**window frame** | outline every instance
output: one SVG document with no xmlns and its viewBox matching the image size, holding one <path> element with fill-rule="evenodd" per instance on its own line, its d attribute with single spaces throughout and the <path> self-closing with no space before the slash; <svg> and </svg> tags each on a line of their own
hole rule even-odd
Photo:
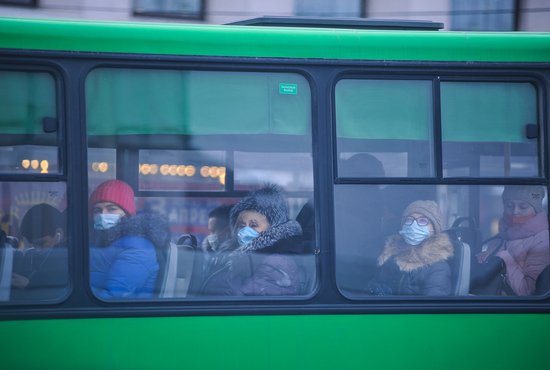
<svg viewBox="0 0 550 370">
<path fill-rule="evenodd" d="M 511 75 L 496 71 L 485 71 L 467 72 L 459 70 L 454 73 L 445 69 L 422 73 L 416 73 L 411 69 L 409 73 L 400 71 L 391 74 L 386 71 L 380 74 L 374 72 L 342 71 L 338 74 L 332 87 L 332 117 L 333 123 L 332 134 L 334 138 L 333 143 L 333 155 L 334 183 L 351 183 L 363 180 L 368 182 L 383 183 L 405 182 L 444 183 L 457 181 L 490 182 L 505 183 L 516 180 L 540 182 L 548 179 L 548 144 L 545 140 L 546 136 L 550 133 L 549 128 L 545 127 L 546 117 L 545 101 L 547 94 L 544 82 L 544 77 L 539 74 L 526 72 L 510 71 Z M 345 79 L 386 80 L 431 80 L 432 84 L 433 124 L 432 129 L 433 151 L 429 154 L 433 158 L 434 176 L 420 176 L 369 178 L 362 178 L 338 175 L 339 159 L 336 114 L 336 86 L 338 82 Z M 537 124 L 539 131 L 537 141 L 537 155 L 539 176 L 533 177 L 487 177 L 483 176 L 475 177 L 471 176 L 465 177 L 443 177 L 443 151 L 441 105 L 441 97 L 440 86 L 442 82 L 489 82 L 529 83 L 533 85 L 536 93 L 537 115 Z"/>
<path fill-rule="evenodd" d="M 205 4 L 206 0 L 191 0 L 198 2 L 199 7 L 199 11 L 197 12 L 174 11 L 174 12 L 169 11 L 157 10 L 140 10 L 137 6 L 137 0 L 132 0 L 132 15 L 139 17 L 155 17 L 175 19 L 205 20 L 206 16 L 206 6 Z"/>
<path fill-rule="evenodd" d="M 48 64 L 63 72 L 65 79 L 63 86 L 67 93 L 63 101 L 63 111 L 73 124 L 68 127 L 66 146 L 72 158 L 67 164 L 69 211 L 74 217 L 86 219 L 87 207 L 87 175 L 77 172 L 87 164 L 87 146 L 85 120 L 81 115 L 85 73 L 99 65 L 149 66 L 154 65 L 164 68 L 180 67 L 201 68 L 261 69 L 271 71 L 300 71 L 309 79 L 312 95 L 312 129 L 316 239 L 321 249 L 317 251 L 319 279 L 317 288 L 306 301 L 277 300 L 265 301 L 233 301 L 159 302 L 105 303 L 94 298 L 89 291 L 89 280 L 80 272 L 89 264 L 86 254 L 78 247 L 71 257 L 74 289 L 68 299 L 54 307 L 4 307 L 0 315 L 2 319 L 116 317 L 125 317 L 225 315 L 322 314 L 424 313 L 550 313 L 550 295 L 536 299 L 499 300 L 484 298 L 477 300 L 421 300 L 415 299 L 352 301 L 342 296 L 336 288 L 333 261 L 334 225 L 332 197 L 334 183 L 379 184 L 387 183 L 387 179 L 338 179 L 334 168 L 333 86 L 338 76 L 347 73 L 359 75 L 404 74 L 425 76 L 436 70 L 442 75 L 455 77 L 468 76 L 529 76 L 540 81 L 542 87 L 541 100 L 541 120 L 546 125 L 550 107 L 546 92 L 550 83 L 550 65 L 546 63 L 518 63 L 460 62 L 320 60 L 220 57 L 134 55 L 111 53 L 40 52 L 12 50 L 8 52 L 0 51 L 0 60 L 11 64 L 16 63 Z M 405 179 L 393 179 L 398 183 L 443 184 L 464 184 L 461 179 Z M 69 228 L 77 244 L 87 243 L 87 226 L 73 221 Z M 510 184 L 514 179 L 475 179 L 475 184 Z M 544 179 L 530 179 L 527 183 L 544 185 L 548 190 L 548 180 Z M 543 148 L 546 157 L 548 142 Z M 515 180 L 516 184 L 525 183 Z"/>
</svg>

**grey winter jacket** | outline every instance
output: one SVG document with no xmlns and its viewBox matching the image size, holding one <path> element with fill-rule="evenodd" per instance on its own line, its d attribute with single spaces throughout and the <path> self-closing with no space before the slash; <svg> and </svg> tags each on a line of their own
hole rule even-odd
<svg viewBox="0 0 550 370">
<path fill-rule="evenodd" d="M 296 256 L 307 252 L 305 245 L 301 237 L 301 226 L 295 221 L 291 220 L 277 226 L 272 227 L 262 233 L 245 247 L 239 248 L 236 238 L 229 239 L 221 248 L 213 263 L 208 269 L 208 275 L 201 289 L 203 295 L 269 296 L 276 295 L 293 295 L 300 294 L 304 279 L 303 273 L 296 260 Z"/>
<path fill-rule="evenodd" d="M 452 287 L 450 264 L 446 261 L 453 256 L 454 250 L 452 243 L 447 234 L 441 233 L 431 237 L 418 246 L 411 246 L 406 244 L 400 235 L 395 235 L 389 238 L 385 245 L 382 254 L 378 257 L 379 271 L 375 278 L 370 281 L 367 286 L 367 293 L 373 295 L 405 295 L 438 296 L 450 295 Z"/>
</svg>

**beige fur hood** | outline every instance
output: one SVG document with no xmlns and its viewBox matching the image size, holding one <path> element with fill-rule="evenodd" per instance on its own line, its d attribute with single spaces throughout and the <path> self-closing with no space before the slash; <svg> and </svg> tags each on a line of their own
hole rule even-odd
<svg viewBox="0 0 550 370">
<path fill-rule="evenodd" d="M 439 233 L 434 236 L 429 238 L 417 246 L 412 246 L 405 243 L 400 235 L 396 235 L 392 236 L 387 240 L 382 253 L 378 259 L 378 265 L 380 266 L 387 262 L 390 258 L 395 257 L 396 263 L 401 271 L 408 272 L 427 266 L 440 261 L 445 261 L 454 255 L 454 249 L 452 243 L 449 237 L 446 233 Z"/>
</svg>

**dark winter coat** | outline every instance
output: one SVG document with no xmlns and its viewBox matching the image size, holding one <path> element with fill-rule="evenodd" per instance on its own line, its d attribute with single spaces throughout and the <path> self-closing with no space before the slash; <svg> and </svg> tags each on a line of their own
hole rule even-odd
<svg viewBox="0 0 550 370">
<path fill-rule="evenodd" d="M 238 247 L 237 239 L 233 238 L 222 245 L 216 260 L 210 267 L 208 274 L 202 288 L 202 295 L 261 295 L 300 295 L 304 280 L 303 272 L 296 261 L 296 257 L 307 252 L 305 245 L 301 237 L 301 226 L 295 221 L 291 220 L 277 226 L 274 226 L 263 232 L 245 247 Z"/>
<path fill-rule="evenodd" d="M 24 252 L 16 251 L 14 255 L 13 268 L 13 272 L 23 276 L 29 279 L 29 284 L 23 289 L 12 289 L 10 301 L 20 302 L 24 301 L 37 303 L 43 301 L 53 300 L 62 298 L 68 291 L 69 276 L 68 273 L 68 251 L 66 247 L 61 244 L 47 250 L 41 251 L 33 248 Z"/>
<path fill-rule="evenodd" d="M 159 259 L 164 249 L 169 245 L 170 235 L 167 221 L 159 216 L 148 213 L 122 219 L 120 223 L 110 229 L 101 231 L 93 230 L 90 251 L 90 276 L 93 293 L 100 298 L 107 299 L 151 298 L 155 289 L 159 272 Z"/>
<path fill-rule="evenodd" d="M 377 276 L 367 285 L 367 293 L 373 295 L 408 295 L 437 296 L 450 295 L 452 287 L 450 266 L 447 260 L 453 256 L 454 250 L 452 243 L 447 234 L 440 233 L 426 240 L 418 246 L 413 246 L 406 244 L 400 235 L 395 235 L 389 238 L 385 245 L 382 253 L 378 259 L 379 270 Z"/>
</svg>

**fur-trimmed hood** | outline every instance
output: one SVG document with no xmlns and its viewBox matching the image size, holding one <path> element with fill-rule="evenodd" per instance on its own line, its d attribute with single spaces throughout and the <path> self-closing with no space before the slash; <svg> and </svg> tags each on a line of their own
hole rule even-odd
<svg viewBox="0 0 550 370">
<path fill-rule="evenodd" d="M 413 246 L 406 244 L 400 235 L 395 235 L 388 238 L 382 253 L 378 259 L 378 265 L 381 266 L 386 263 L 389 259 L 394 258 L 397 265 L 401 271 L 408 272 L 427 266 L 440 261 L 445 261 L 454 255 L 454 249 L 452 243 L 449 237 L 446 233 L 440 233 L 429 238 L 417 246 Z"/>
<path fill-rule="evenodd" d="M 122 218 L 119 224 L 107 230 L 92 230 L 91 239 L 93 244 L 102 247 L 108 246 L 117 240 L 125 236 L 139 236 L 150 240 L 156 248 L 163 248 L 167 247 L 170 241 L 170 234 L 169 225 L 166 219 L 162 216 L 152 213 L 140 213 L 134 216 Z"/>
<path fill-rule="evenodd" d="M 283 190 L 280 186 L 273 184 L 268 184 L 260 189 L 251 192 L 246 196 L 242 200 L 232 207 L 230 214 L 230 223 L 233 233 L 237 233 L 236 224 L 240 213 L 244 211 L 254 211 L 264 215 L 271 226 L 278 226 L 288 221 L 288 207 Z"/>
</svg>

